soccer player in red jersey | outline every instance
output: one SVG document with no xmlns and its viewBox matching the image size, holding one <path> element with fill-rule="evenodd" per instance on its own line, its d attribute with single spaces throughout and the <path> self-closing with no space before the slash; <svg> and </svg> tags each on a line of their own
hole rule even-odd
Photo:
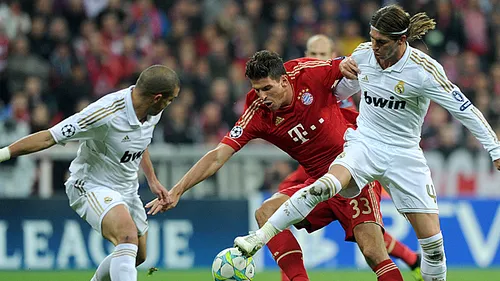
<svg viewBox="0 0 500 281">
<path fill-rule="evenodd" d="M 253 88 L 247 95 L 245 111 L 236 124 L 216 148 L 204 155 L 169 192 L 171 202 L 164 203 L 154 199 L 145 206 L 150 209 L 148 213 L 153 214 L 175 207 L 184 192 L 215 173 L 236 152 L 253 139 L 260 138 L 269 141 L 287 153 L 301 164 L 310 177 L 305 183 L 295 186 L 276 194 L 258 209 L 255 216 L 260 227 L 278 207 L 297 191 L 315 181 L 325 173 L 335 158 L 342 153 L 344 143 L 343 136 L 347 128 L 354 126 L 345 120 L 338 105 L 336 97 L 332 94 L 332 88 L 342 77 L 338 67 L 341 59 L 324 61 L 310 58 L 301 58 L 284 63 L 277 53 L 266 51 L 259 51 L 246 63 L 246 75 L 250 80 Z M 387 254 L 383 237 L 383 229 L 379 206 L 380 199 L 374 190 L 376 184 L 370 184 L 355 199 L 348 199 L 338 196 L 335 202 L 342 211 L 336 218 L 329 218 L 329 222 L 335 219 L 340 221 L 346 232 L 346 239 L 355 239 L 367 261 L 380 280 L 403 281 L 400 271 Z M 309 281 L 301 259 L 288 259 L 282 256 L 278 263 L 293 281 Z M 290 235 L 278 239 L 297 243 L 290 231 L 284 231 L 275 236 Z M 274 239 L 267 243 L 272 252 L 281 251 L 282 244 L 276 244 Z M 313 220 L 304 226 L 310 230 L 318 229 Z M 300 264 L 290 264 L 299 260 Z M 356 208 L 350 205 L 358 203 Z M 289 249 L 291 245 L 283 245 Z M 328 200 L 325 204 L 333 202 Z"/>
<path fill-rule="evenodd" d="M 416 281 L 423 281 L 420 271 L 420 257 L 408 247 L 393 237 L 387 231 L 384 234 L 385 245 L 390 256 L 403 260 L 413 272 L 412 272 Z M 338 57 L 334 43 L 330 38 L 322 34 L 316 34 L 308 39 L 305 53 L 306 57 L 320 59 L 325 61 L 332 58 Z M 309 177 L 301 165 L 295 171 L 285 178 L 278 188 L 278 192 L 280 192 L 294 186 L 304 183 Z M 281 257 L 287 257 L 288 260 L 293 259 L 301 259 L 301 249 L 296 247 L 286 248 L 286 245 L 297 245 L 297 243 L 286 241 L 280 241 L 279 238 L 285 236 L 281 236 L 272 240 L 279 244 L 284 245 L 281 252 L 272 252 L 275 259 L 281 261 Z M 352 109 L 352 111 L 343 110 L 342 112 L 345 119 L 350 123 L 355 124 L 356 118 L 358 114 L 356 111 L 356 106 L 351 96 L 348 100 L 339 101 L 339 107 Z M 329 211 L 330 206 L 336 207 L 336 204 L 323 204 L 322 206 L 328 210 L 321 210 L 321 208 L 317 207 L 314 214 L 321 216 L 326 215 L 325 219 L 320 217 L 326 224 L 328 223 Z M 283 270 L 281 276 L 282 281 L 288 281 L 290 280 Z M 377 196 L 380 196 L 381 188 L 375 188 Z M 293 261 L 289 263 L 296 265 L 302 263 L 298 261 Z M 308 218 L 310 220 L 316 220 L 311 214 Z M 331 212 L 335 213 L 338 211 L 333 208 Z M 336 197 L 328 200 L 338 200 Z M 286 237 L 290 237 L 288 234 Z"/>
</svg>

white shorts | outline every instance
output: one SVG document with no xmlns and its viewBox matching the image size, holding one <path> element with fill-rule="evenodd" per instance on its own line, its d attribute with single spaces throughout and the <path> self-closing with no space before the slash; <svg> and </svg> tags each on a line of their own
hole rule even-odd
<svg viewBox="0 0 500 281">
<path fill-rule="evenodd" d="M 66 192 L 69 200 L 69 204 L 74 211 L 82 218 L 88 222 L 92 228 L 102 234 L 101 226 L 103 219 L 107 212 L 117 205 L 122 204 L 126 206 L 137 228 L 138 236 L 144 235 L 148 229 L 148 225 L 146 213 L 141 200 L 138 194 L 127 196 L 122 195 L 118 192 L 107 187 L 99 187 L 88 184 L 80 180 L 68 180 L 66 183 Z"/>
<path fill-rule="evenodd" d="M 356 196 L 367 183 L 378 180 L 390 195 L 398 211 L 402 213 L 438 213 L 438 208 L 436 194 L 430 171 L 422 151 L 419 147 L 411 148 L 404 148 L 385 144 L 376 140 L 362 136 L 358 131 L 352 129 L 348 129 L 345 134 L 344 138 L 346 141 L 344 148 L 344 152 L 337 157 L 332 164 L 338 164 L 343 166 L 349 170 L 357 185 L 351 185 L 340 193 L 343 197 L 351 197 Z"/>
</svg>

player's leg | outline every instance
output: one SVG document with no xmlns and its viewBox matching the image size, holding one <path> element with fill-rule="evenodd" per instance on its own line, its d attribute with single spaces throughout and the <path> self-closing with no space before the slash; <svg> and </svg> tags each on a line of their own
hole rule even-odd
<svg viewBox="0 0 500 281">
<path fill-rule="evenodd" d="M 423 153 L 420 149 L 405 149 L 399 148 L 392 152 L 393 163 L 387 171 L 382 183 L 387 187 L 393 201 L 398 211 L 406 215 L 414 229 L 422 249 L 421 268 L 420 266 L 422 276 L 425 281 L 445 281 L 447 270 L 443 239 L 440 228 L 438 213 L 437 197 L 432 180 L 429 167 L 427 165 Z"/>
<path fill-rule="evenodd" d="M 382 281 L 395 280 L 403 281 L 402 275 L 397 267 L 390 258 L 386 249 L 383 235 L 384 231 L 383 227 L 382 216 L 380 210 L 381 188 L 380 183 L 376 182 L 372 182 L 363 188 L 360 194 L 353 198 L 347 200 L 348 204 L 340 205 L 339 210 L 343 213 L 349 214 L 348 222 L 341 221 L 342 226 L 346 224 L 350 226 L 346 231 L 346 240 L 350 241 L 355 240 L 369 265 L 376 274 L 378 279 Z M 342 216 L 340 219 L 344 220 Z"/>
<path fill-rule="evenodd" d="M 370 266 L 377 276 L 377 280 L 383 281 L 387 280 L 396 281 L 403 281 L 402 275 L 397 267 L 390 258 L 385 247 L 381 226 L 375 223 L 364 223 L 356 226 L 353 231 L 357 242 L 369 266 Z"/>
<path fill-rule="evenodd" d="M 438 214 L 416 213 L 404 213 L 412 225 L 414 229 L 421 247 L 422 248 L 421 271 L 422 276 L 425 281 L 433 281 L 435 280 L 442 281 L 446 280 L 446 274 L 447 270 L 445 253 L 444 248 L 443 237 L 441 232 Z"/>
<path fill-rule="evenodd" d="M 240 248 L 242 252 L 248 255 L 252 255 L 274 236 L 291 225 L 302 221 L 312 210 L 319 203 L 332 197 L 341 191 L 343 196 L 351 197 L 358 194 L 359 190 L 358 186 L 363 186 L 373 179 L 372 175 L 377 173 L 372 167 L 371 162 L 367 160 L 368 148 L 363 142 L 356 141 L 346 146 L 343 154 L 339 155 L 330 167 L 329 172 L 313 183 L 294 194 L 283 204 L 278 209 L 260 229 L 253 234 L 241 237 L 237 237 L 234 242 L 235 246 Z M 353 130 L 346 132 L 346 141 L 350 132 L 352 134 Z M 355 171 L 358 173 L 353 175 L 350 171 Z M 356 183 L 350 181 L 354 178 Z"/>
<path fill-rule="evenodd" d="M 108 212 L 104 217 L 102 221 L 102 235 L 104 237 L 115 245 L 110 264 L 110 276 L 113 281 L 137 281 L 136 259 L 138 250 L 138 240 L 137 229 L 127 208 L 123 203 L 112 208 Z"/>
<path fill-rule="evenodd" d="M 295 281 L 308 281 L 309 279 L 303 263 L 303 257 L 301 248 L 296 239 L 288 228 L 271 239 L 267 244 L 268 247 L 275 260 L 284 273 L 288 280 Z M 274 196 L 264 202 L 260 208 L 256 210 L 255 215 L 259 227 L 263 225 L 267 220 L 289 197 L 288 195 L 281 193 L 276 193 Z M 302 185 L 296 188 L 298 189 L 304 186 Z"/>
<path fill-rule="evenodd" d="M 418 254 L 412 250 L 406 245 L 399 241 L 386 231 L 384 234 L 384 239 L 388 254 L 392 257 L 400 259 L 407 265 L 410 269 L 415 270 L 420 267 L 420 260 Z"/>
<path fill-rule="evenodd" d="M 145 262 L 147 255 L 147 246 L 146 248 L 147 240 L 147 232 L 142 235 L 138 237 L 138 250 L 136 260 L 136 267 L 140 265 Z"/>
</svg>

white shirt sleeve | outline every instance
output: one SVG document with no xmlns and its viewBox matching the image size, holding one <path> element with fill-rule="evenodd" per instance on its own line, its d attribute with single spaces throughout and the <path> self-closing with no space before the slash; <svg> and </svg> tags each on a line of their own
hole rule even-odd
<svg viewBox="0 0 500 281">
<path fill-rule="evenodd" d="M 489 153 L 493 161 L 500 158 L 500 143 L 496 134 L 491 127 L 482 114 L 469 100 L 460 90 L 457 86 L 453 85 L 447 78 L 442 67 L 439 65 L 437 68 L 438 72 L 433 75 L 428 74 L 423 86 L 423 95 L 434 101 L 446 109 L 467 128 L 481 142 L 483 146 Z"/>
<path fill-rule="evenodd" d="M 109 106 L 105 106 L 97 102 L 91 104 L 80 112 L 73 115 L 62 121 L 51 128 L 49 130 L 56 142 L 63 144 L 69 141 L 84 140 L 92 139 L 99 140 L 104 139 L 107 129 L 106 123 L 116 112 L 125 108 L 125 103 L 123 99 L 117 101 Z"/>
<path fill-rule="evenodd" d="M 359 80 L 351 80 L 346 78 L 342 78 L 337 84 L 335 87 L 335 94 L 338 100 L 344 100 L 355 94 L 360 92 Z"/>
</svg>

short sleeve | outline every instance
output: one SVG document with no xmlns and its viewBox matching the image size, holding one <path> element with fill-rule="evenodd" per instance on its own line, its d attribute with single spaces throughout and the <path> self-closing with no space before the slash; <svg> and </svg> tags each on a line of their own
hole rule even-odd
<svg viewBox="0 0 500 281">
<path fill-rule="evenodd" d="M 71 141 L 93 139 L 103 139 L 108 126 L 104 126 L 110 118 L 112 118 L 114 114 L 125 108 L 125 102 L 123 98 L 107 106 L 101 104 L 97 102 L 91 104 L 81 111 L 71 116 L 49 129 L 50 132 L 57 143 L 64 143 Z"/>
<path fill-rule="evenodd" d="M 260 106 L 262 103 L 260 99 L 256 99 L 251 105 L 247 107 L 243 114 L 239 119 L 234 126 L 224 137 L 221 142 L 232 147 L 235 151 L 239 151 L 243 147 L 252 139 L 259 138 L 263 131 L 262 121 L 262 117 L 260 116 L 258 111 Z"/>
</svg>

